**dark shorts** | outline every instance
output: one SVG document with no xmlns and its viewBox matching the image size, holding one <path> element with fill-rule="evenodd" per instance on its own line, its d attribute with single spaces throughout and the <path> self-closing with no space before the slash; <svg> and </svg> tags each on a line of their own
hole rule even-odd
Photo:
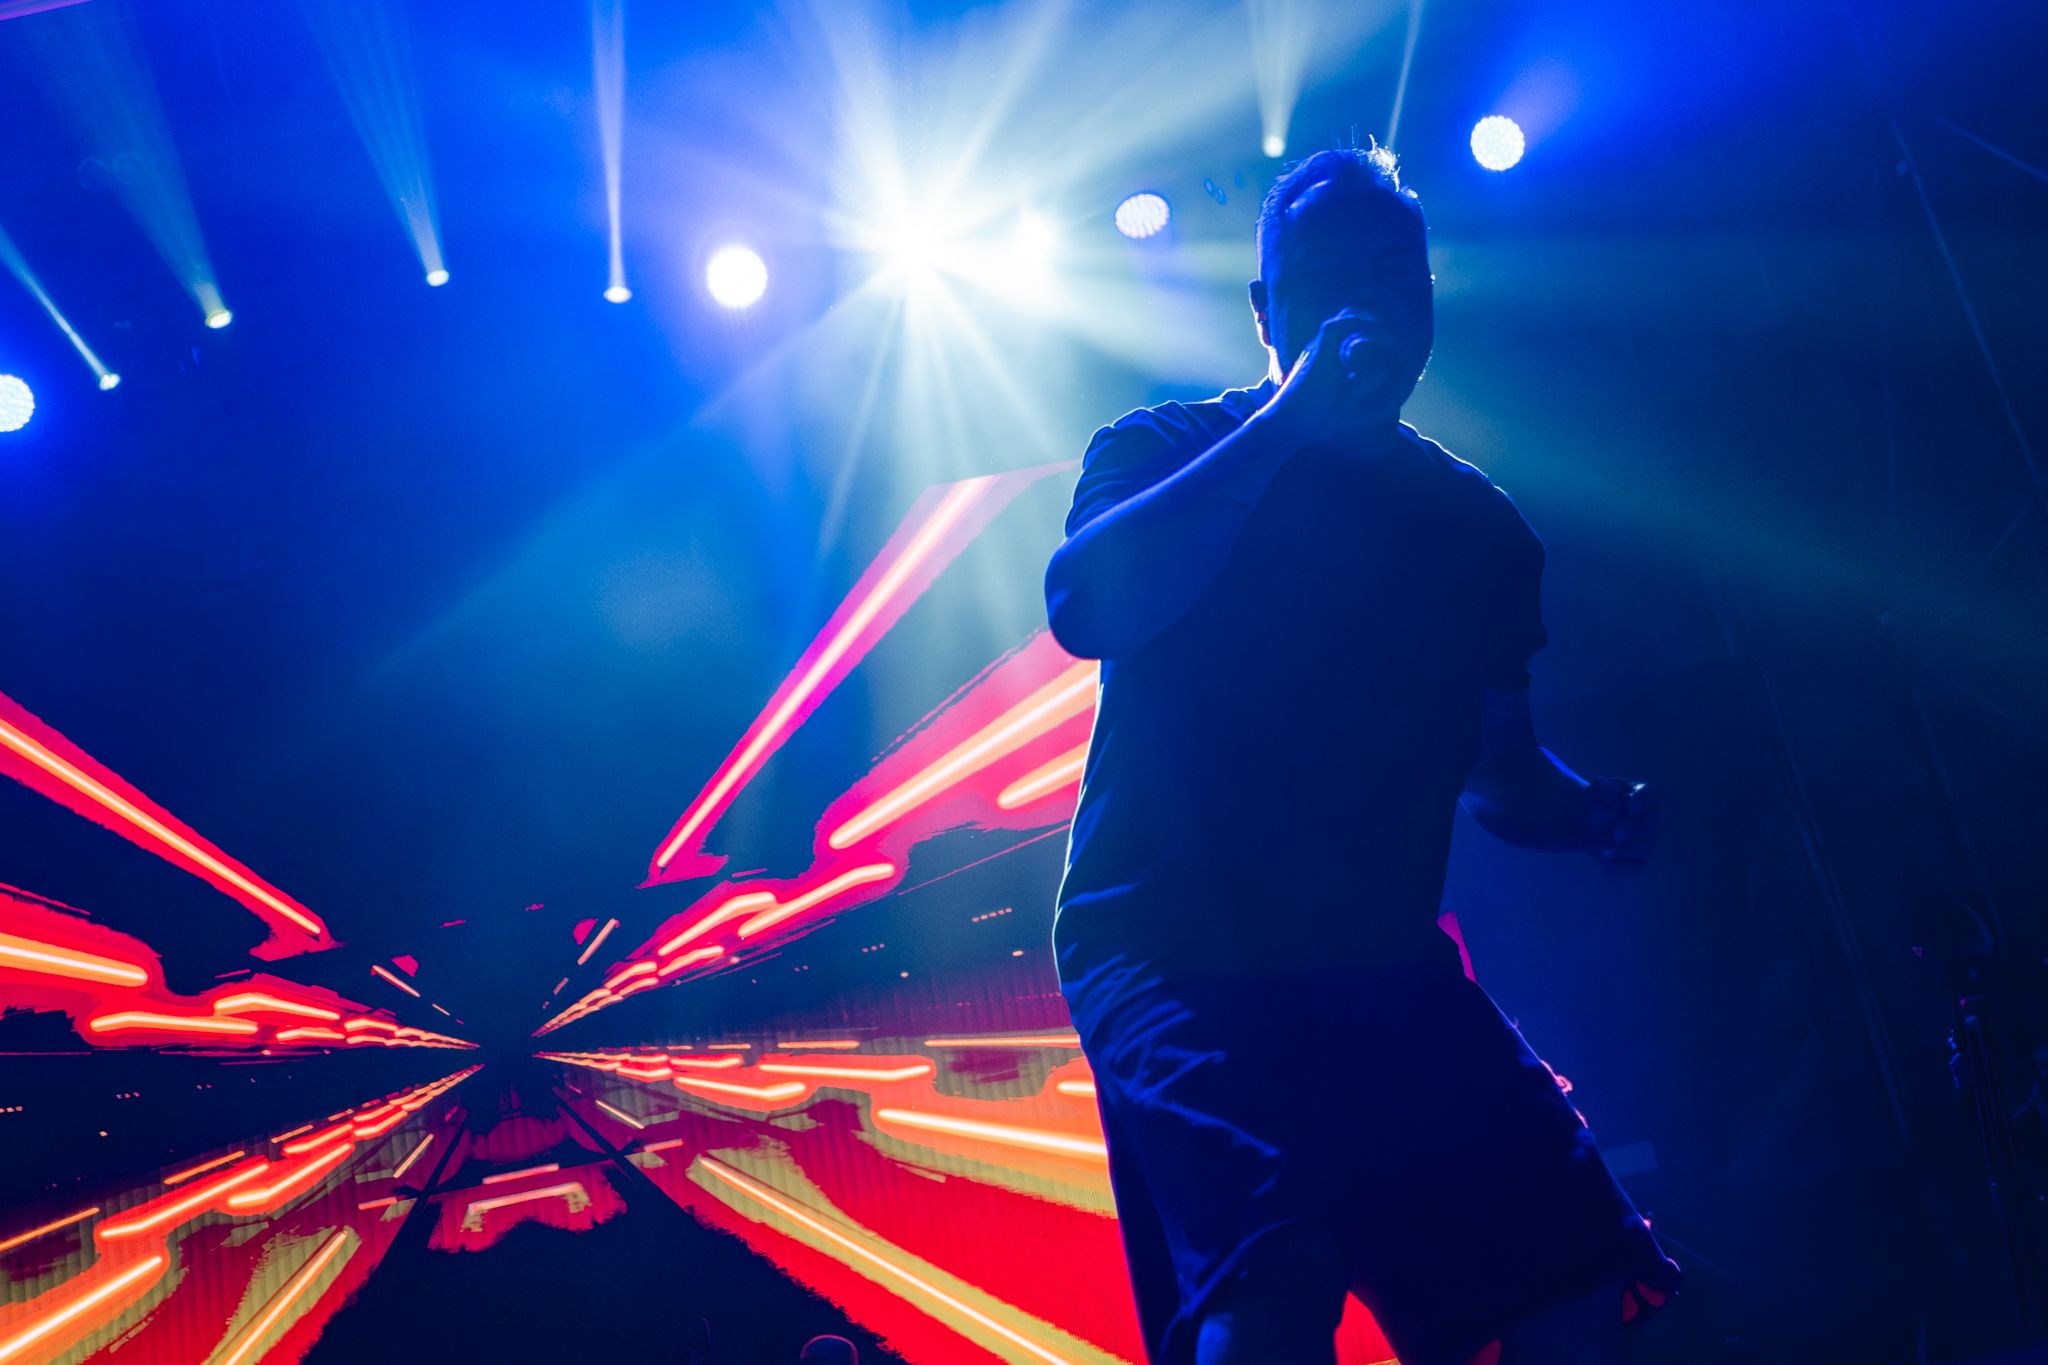
<svg viewBox="0 0 2048 1365">
<path fill-rule="evenodd" d="M 1155 1365 L 1188 1363 L 1200 1314 L 1263 1236 L 1304 1223 L 1342 1250 L 1352 1285 L 1406 1365 L 1460 1364 L 1514 1322 L 1607 1287 L 1641 1282 L 1668 1293 L 1678 1269 L 1662 1256 L 1645 1223 L 1607 1171 L 1588 1129 L 1547 1068 L 1481 989 L 1462 975 L 1447 940 L 1448 953 L 1408 964 L 1270 975 L 1169 973 L 1119 954 L 1062 957 L 1063 990 L 1096 1076 L 1113 1185 L 1149 1355 Z"/>
</svg>

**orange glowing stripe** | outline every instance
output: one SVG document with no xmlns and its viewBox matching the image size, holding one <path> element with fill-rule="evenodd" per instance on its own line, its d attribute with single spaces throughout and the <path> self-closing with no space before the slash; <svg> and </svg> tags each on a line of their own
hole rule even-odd
<svg viewBox="0 0 2048 1365">
<path fill-rule="evenodd" d="M 276 1036 L 277 1040 L 285 1042 L 306 1040 L 339 1041 L 345 1040 L 345 1034 L 334 1029 L 317 1026 L 302 1026 L 280 1030 Z"/>
<path fill-rule="evenodd" d="M 149 979 L 146 970 L 132 964 L 9 934 L 0 933 L 0 966 L 42 974 L 128 986 L 143 986 Z"/>
<path fill-rule="evenodd" d="M 685 953 L 662 966 L 659 970 L 658 976 L 664 978 L 697 963 L 711 960 L 724 955 L 726 949 L 721 945 L 710 945 Z M 769 897 L 771 904 L 773 898 Z"/>
<path fill-rule="evenodd" d="M 779 1049 L 790 1051 L 807 1050 L 850 1049 L 857 1048 L 862 1044 L 857 1040 L 781 1040 L 777 1045 Z"/>
<path fill-rule="evenodd" d="M 1079 781 L 1083 775 L 1089 748 L 1084 744 L 1042 766 L 1004 788 L 997 798 L 998 807 L 1005 810 L 1017 808 Z"/>
<path fill-rule="evenodd" d="M 830 848 L 843 849 L 932 797 L 953 782 L 1092 706 L 1097 683 L 1095 662 L 1076 663 L 913 778 L 839 827 L 827 838 Z"/>
<path fill-rule="evenodd" d="M 677 1077 L 673 1084 L 686 1089 L 728 1094 L 763 1101 L 792 1099 L 805 1095 L 811 1087 L 801 1082 L 793 1081 L 777 1083 L 762 1087 L 693 1077 Z"/>
<path fill-rule="evenodd" d="M 49 1233 L 79 1222 L 100 1212 L 100 1206 L 94 1206 L 77 1213 L 30 1230 L 0 1242 L 0 1254 Z"/>
<path fill-rule="evenodd" d="M 358 1211 L 372 1211 L 393 1206 L 399 1202 L 397 1196 L 387 1196 L 382 1198 L 357 1204 Z"/>
<path fill-rule="evenodd" d="M 604 982 L 604 989 L 615 991 L 625 982 L 634 978 L 654 973 L 658 970 L 658 964 L 651 961 L 639 961 L 626 967 Z"/>
<path fill-rule="evenodd" d="M 896 1067 L 878 1068 L 845 1067 L 809 1064 L 762 1062 L 757 1069 L 767 1073 L 856 1079 L 880 1081 L 901 1081 L 935 1073 L 935 1068 L 930 1062 L 919 1062 Z"/>
<path fill-rule="evenodd" d="M 758 891 L 739 894 L 728 899 L 715 910 L 658 947 L 658 954 L 666 955 L 721 924 L 763 906 L 775 905 L 775 896 L 771 893 Z M 672 969 L 675 963 L 663 969 L 663 974 Z"/>
<path fill-rule="evenodd" d="M 560 1172 L 560 1163 L 548 1163 L 515 1171 L 494 1174 L 483 1177 L 480 1184 L 489 1184 L 507 1182 L 534 1175 Z"/>
<path fill-rule="evenodd" d="M 1098 1094 L 1096 1084 L 1093 1080 L 1064 1080 L 1057 1083 L 1055 1088 L 1058 1093 L 1074 1096 L 1093 1097 Z"/>
<path fill-rule="evenodd" d="M 682 1138 L 673 1138 L 658 1142 L 646 1144 L 638 1150 L 645 1152 L 654 1152 L 667 1150 L 684 1145 L 687 1140 Z"/>
<path fill-rule="evenodd" d="M 368 1123 L 358 1120 L 352 1128 L 355 1139 L 364 1139 L 379 1136 L 405 1121 L 408 1116 L 407 1111 L 401 1110 L 385 1118 Z"/>
<path fill-rule="evenodd" d="M 305 1293 L 306 1289 L 340 1250 L 351 1235 L 346 1229 L 335 1234 L 313 1257 L 278 1293 L 275 1299 L 248 1327 L 233 1350 L 218 1361 L 218 1365 L 243 1365 L 260 1340 L 266 1336 L 282 1315 Z"/>
<path fill-rule="evenodd" d="M 295 1196 L 332 1170 L 353 1153 L 353 1144 L 343 1144 L 335 1147 L 308 1162 L 297 1171 L 270 1185 L 242 1191 L 228 1197 L 229 1208 L 248 1208 Z"/>
<path fill-rule="evenodd" d="M 162 1272 L 168 1265 L 168 1258 L 160 1254 L 153 1254 L 96 1288 L 54 1311 L 33 1321 L 27 1328 L 0 1342 L 0 1362 L 12 1360 L 37 1342 L 61 1329 L 138 1281 Z"/>
<path fill-rule="evenodd" d="M 344 1122 L 315 1134 L 282 1144 L 282 1149 L 286 1154 L 297 1155 L 326 1145 L 338 1139 L 353 1139 L 353 1122 Z"/>
<path fill-rule="evenodd" d="M 636 1129 L 644 1129 L 647 1125 L 642 1121 L 637 1119 L 602 1100 L 594 1100 L 595 1105 L 621 1121 Z"/>
<path fill-rule="evenodd" d="M 271 1140 L 275 1142 L 280 1142 L 312 1129 L 313 1124 L 309 1122 L 299 1127 L 274 1136 Z M 329 1116 L 330 1121 L 343 1116 L 340 1114 Z"/>
<path fill-rule="evenodd" d="M 662 984 L 657 977 L 644 977 L 638 980 L 630 982 L 618 989 L 614 994 L 616 999 L 623 999 L 642 990 L 654 988 Z"/>
<path fill-rule="evenodd" d="M 258 992 L 246 992 L 215 1000 L 213 1008 L 216 1014 L 236 1014 L 260 1010 L 280 1012 L 327 1021 L 338 1021 L 341 1017 L 340 1012 L 307 1003 Z"/>
<path fill-rule="evenodd" d="M 672 1072 L 666 1062 L 656 1066 L 620 1066 L 615 1073 L 631 1079 L 642 1081 L 654 1081 L 670 1079 Z"/>
<path fill-rule="evenodd" d="M 725 1056 L 716 1058 L 678 1057 L 669 1059 L 671 1066 L 704 1069 L 721 1069 L 740 1066 L 745 1060 L 736 1056 Z"/>
<path fill-rule="evenodd" d="M 248 1169 L 233 1173 L 202 1187 L 178 1201 L 137 1217 L 103 1223 L 96 1229 L 96 1239 L 110 1241 L 152 1230 L 170 1223 L 181 1221 L 225 1193 L 265 1173 L 268 1163 L 251 1165 Z"/>
<path fill-rule="evenodd" d="M 279 893 L 256 883 L 171 829 L 23 733 L 0 720 L 0 742 L 97 803 L 128 820 L 288 918 L 310 934 L 323 935 L 326 929 L 317 919 L 285 902 Z"/>
<path fill-rule="evenodd" d="M 559 1197 L 566 1198 L 573 1194 L 588 1197 L 588 1192 L 580 1181 L 571 1181 L 534 1190 L 472 1202 L 467 1205 L 467 1212 L 478 1215 L 496 1209 L 544 1198 Z"/>
<path fill-rule="evenodd" d="M 893 863 L 881 862 L 852 869 L 784 905 L 757 914 L 740 925 L 736 933 L 742 938 L 748 937 L 813 907 L 852 887 L 887 879 L 895 875 L 898 869 Z"/>
<path fill-rule="evenodd" d="M 203 1162 L 171 1175 L 163 1176 L 161 1183 L 168 1187 L 176 1185 L 205 1172 L 214 1169 L 246 1155 L 246 1149 L 240 1149 L 228 1154 Z"/>
<path fill-rule="evenodd" d="M 393 1171 L 391 1176 L 395 1179 L 402 1177 L 408 1168 L 416 1162 L 419 1157 L 434 1140 L 434 1134 L 427 1134 L 422 1139 Z"/>
<path fill-rule="evenodd" d="M 411 985 L 379 964 L 371 964 L 370 971 L 408 994 L 420 999 L 420 992 Z"/>
<path fill-rule="evenodd" d="M 107 1033 L 134 1030 L 147 1030 L 209 1034 L 253 1035 L 259 1032 L 258 1024 L 242 1019 L 167 1015 L 135 1011 L 91 1017 L 87 1022 L 88 1030 L 95 1033 Z"/>
<path fill-rule="evenodd" d="M 881 1121 L 979 1139 L 1004 1145 L 1104 1160 L 1107 1154 L 1105 1143 L 1041 1130 L 892 1108 L 876 1110 L 876 1118 Z"/>
<path fill-rule="evenodd" d="M 665 868 L 693 833 L 744 777 L 823 679 L 969 507 L 995 481 L 990 475 L 961 482 L 952 490 L 885 575 L 866 596 L 754 738 L 699 801 L 656 858 L 656 866 Z"/>
<path fill-rule="evenodd" d="M 930 1048 L 1035 1048 L 1041 1047 L 1080 1048 L 1080 1041 L 1077 1034 L 1061 1034 L 938 1038 L 924 1040 L 923 1046 Z"/>
<path fill-rule="evenodd" d="M 720 1042 L 707 1044 L 707 1050 L 750 1050 L 753 1044 L 747 1042 Z"/>
<path fill-rule="evenodd" d="M 397 1030 L 398 1025 L 394 1022 L 364 1017 L 347 1020 L 343 1025 L 344 1031 L 351 1032 L 375 1029 L 389 1032 Z"/>
<path fill-rule="evenodd" d="M 607 921 L 592 938 L 576 960 L 578 966 L 585 964 L 594 953 L 598 947 L 618 925 L 618 921 L 613 917 Z"/>
<path fill-rule="evenodd" d="M 1074 1365 L 1067 1357 L 1062 1356 L 837 1230 L 807 1210 L 730 1167 L 702 1155 L 696 1160 L 705 1170 L 764 1205 L 803 1226 L 892 1277 L 994 1333 L 1048 1365 Z"/>
</svg>

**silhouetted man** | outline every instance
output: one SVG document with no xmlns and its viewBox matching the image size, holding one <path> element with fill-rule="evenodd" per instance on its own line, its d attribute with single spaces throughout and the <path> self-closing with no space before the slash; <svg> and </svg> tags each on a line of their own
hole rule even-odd
<svg viewBox="0 0 2048 1365">
<path fill-rule="evenodd" d="M 1102 659 L 1101 696 L 1054 934 L 1060 981 L 1095 1072 L 1125 1244 L 1151 1359 L 1176 1365 L 1326 1365 L 1347 1287 L 1369 1306 L 1406 1365 L 1605 1361 L 1623 1320 L 1675 1287 L 1676 1277 L 1550 1073 L 1462 968 L 1455 944 L 1436 925 L 1456 803 L 1507 842 L 1634 865 L 1646 855 L 1655 813 L 1641 784 L 1581 779 L 1539 746 L 1530 723 L 1527 662 L 1546 640 L 1538 600 L 1544 550 L 1509 499 L 1484 476 L 1397 420 L 1433 344 L 1432 292 L 1422 208 L 1383 149 L 1320 152 L 1281 176 L 1260 212 L 1252 309 L 1274 376 L 1258 387 L 1134 412 L 1095 434 L 1046 584 L 1052 632 L 1074 654 Z"/>
</svg>

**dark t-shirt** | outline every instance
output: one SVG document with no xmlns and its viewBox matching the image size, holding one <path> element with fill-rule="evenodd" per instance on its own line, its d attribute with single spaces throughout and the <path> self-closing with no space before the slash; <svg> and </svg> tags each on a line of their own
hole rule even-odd
<svg viewBox="0 0 2048 1365">
<path fill-rule="evenodd" d="M 1194 971 L 1283 972 L 1423 956 L 1456 962 L 1436 922 L 1457 800 L 1477 755 L 1481 690 L 1526 688 L 1528 660 L 1546 641 L 1539 605 L 1543 547 L 1510 500 L 1478 470 L 1401 424 L 1352 450 L 1323 444 L 1298 451 L 1277 472 L 1212 584 L 1184 616 L 1130 652 L 1102 662 L 1100 699 L 1054 932 L 1063 979 L 1071 980 L 1112 954 Z M 1067 533 L 1165 478 L 1234 431 L 1271 396 L 1271 385 L 1136 411 L 1097 433 L 1086 452 Z"/>
</svg>

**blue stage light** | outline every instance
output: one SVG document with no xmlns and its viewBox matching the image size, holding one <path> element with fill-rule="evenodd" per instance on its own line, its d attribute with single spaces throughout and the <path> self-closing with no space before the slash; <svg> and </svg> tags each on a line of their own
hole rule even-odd
<svg viewBox="0 0 2048 1365">
<path fill-rule="evenodd" d="M 1154 236 L 1165 228 L 1170 218 L 1170 205 L 1161 195 L 1149 192 L 1140 192 L 1127 197 L 1115 209 L 1114 220 L 1117 229 L 1125 236 L 1135 240 Z"/>
<path fill-rule="evenodd" d="M 109 371 L 100 375 L 98 379 L 98 387 L 103 391 L 110 391 L 118 386 L 121 381 L 121 376 L 115 372 Z"/>
<path fill-rule="evenodd" d="M 747 308 L 763 297 L 768 281 L 767 267 L 759 255 L 747 247 L 734 245 L 721 248 L 712 255 L 706 266 L 706 285 L 713 298 L 723 307 L 736 310 Z"/>
<path fill-rule="evenodd" d="M 1500 115 L 1488 115 L 1475 125 L 1470 140 L 1471 151 L 1481 166 L 1492 171 L 1505 171 L 1518 163 L 1524 155 L 1526 143 L 1522 129 L 1510 118 Z"/>
<path fill-rule="evenodd" d="M 0 433 L 16 431 L 25 426 L 33 415 L 35 405 L 32 391 L 25 381 L 13 375 L 0 374 Z"/>
<path fill-rule="evenodd" d="M 208 328 L 218 330 L 226 327 L 232 322 L 233 316 L 231 311 L 223 307 L 214 309 L 208 312 L 205 318 L 205 324 Z"/>
<path fill-rule="evenodd" d="M 448 271 L 444 268 L 436 268 L 427 272 L 425 279 L 427 284 L 432 287 L 439 287 L 448 283 L 450 276 Z"/>
</svg>

